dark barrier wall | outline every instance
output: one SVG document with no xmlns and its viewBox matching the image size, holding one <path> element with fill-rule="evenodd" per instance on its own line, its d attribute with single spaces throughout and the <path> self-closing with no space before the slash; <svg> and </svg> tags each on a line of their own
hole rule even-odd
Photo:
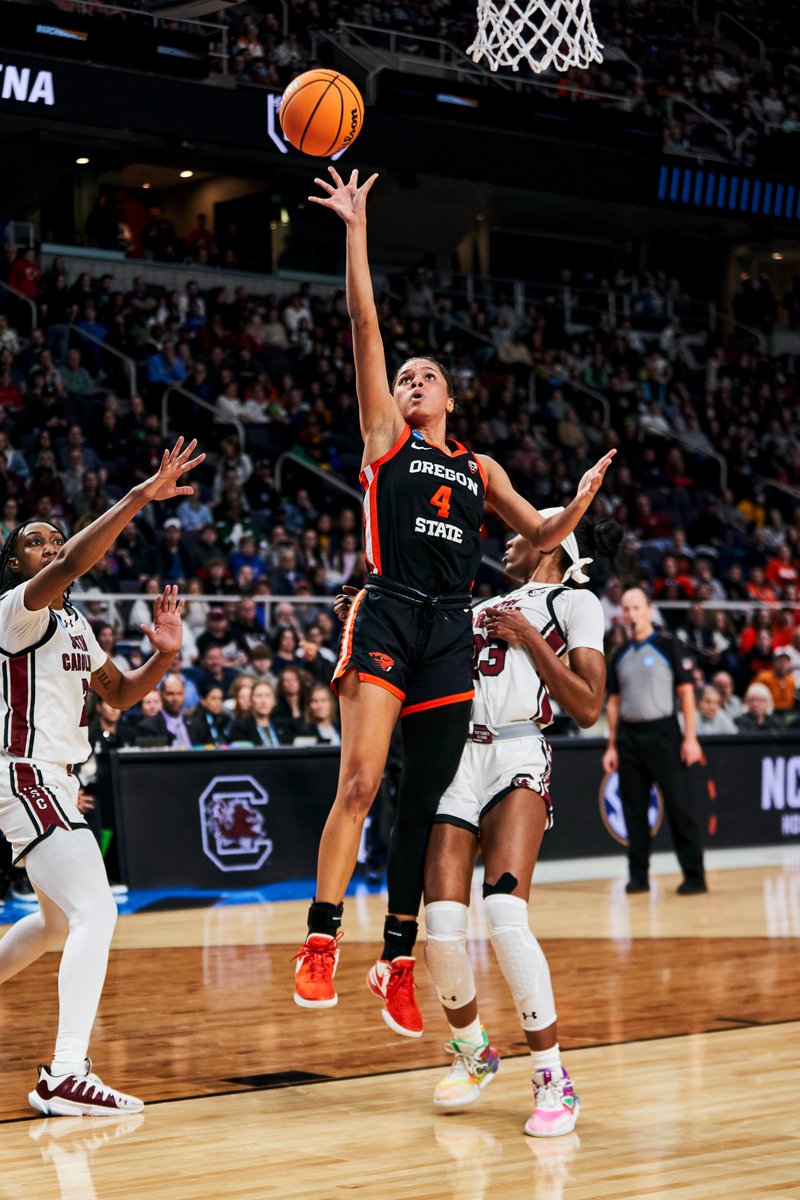
<svg viewBox="0 0 800 1200">
<path fill-rule="evenodd" d="M 288 749 L 256 751 L 122 751 L 114 756 L 115 801 L 122 871 L 129 886 L 249 887 L 287 879 L 313 877 L 319 838 L 336 786 L 338 751 L 334 749 Z M 704 741 L 707 762 L 689 771 L 686 784 L 693 789 L 707 848 L 770 845 L 800 841 L 800 737 L 760 738 L 731 737 Z M 587 739 L 552 739 L 555 826 L 545 837 L 542 859 L 619 854 L 625 846 L 625 831 L 615 776 L 605 778 L 601 762 L 604 743 Z M 650 808 L 655 851 L 672 848 L 659 797 L 654 791 Z"/>
<path fill-rule="evenodd" d="M 314 875 L 318 842 L 335 792 L 339 761 L 338 749 L 284 749 L 269 751 L 122 751 L 113 756 L 114 792 L 121 869 L 126 883 L 133 887 L 184 886 L 237 888 Z"/>
</svg>

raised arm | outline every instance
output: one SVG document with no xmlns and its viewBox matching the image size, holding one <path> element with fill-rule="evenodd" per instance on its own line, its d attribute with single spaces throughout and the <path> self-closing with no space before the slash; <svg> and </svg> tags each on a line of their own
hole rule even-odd
<svg viewBox="0 0 800 1200">
<path fill-rule="evenodd" d="M 114 707 L 124 711 L 136 704 L 146 695 L 155 688 L 170 668 L 182 645 L 182 617 L 185 601 L 178 598 L 178 587 L 169 584 L 156 599 L 154 607 L 154 626 L 142 625 L 142 629 L 153 647 L 154 653 L 142 666 L 122 673 L 108 657 L 104 665 L 92 674 L 91 683 L 92 690 Z"/>
<path fill-rule="evenodd" d="M 385 352 L 379 326 L 372 285 L 367 248 L 366 199 L 378 175 L 374 174 L 359 188 L 357 169 L 352 172 L 346 185 L 334 167 L 329 168 L 334 185 L 317 177 L 314 182 L 327 193 L 327 198 L 310 196 L 309 201 L 330 209 L 339 215 L 346 224 L 346 296 L 352 329 L 357 391 L 361 430 L 365 443 L 365 461 L 372 461 L 391 447 L 402 432 L 403 422 L 390 391 L 386 368 Z"/>
<path fill-rule="evenodd" d="M 114 506 L 64 544 L 55 558 L 25 585 L 24 602 L 27 609 L 33 611 L 46 608 L 64 592 L 75 580 L 94 566 L 111 547 L 127 523 L 152 500 L 164 500 L 183 495 L 191 495 L 194 489 L 191 485 L 180 486 L 178 480 L 186 473 L 201 463 L 205 457 L 203 453 L 191 458 L 197 443 L 194 439 L 183 449 L 183 438 L 179 438 L 172 451 L 165 451 L 158 471 L 148 479 L 134 487 Z"/>
<path fill-rule="evenodd" d="M 487 477 L 487 501 L 508 525 L 527 539 L 539 549 L 546 551 L 554 549 L 573 530 L 589 507 L 616 452 L 611 450 L 583 475 L 574 498 L 563 512 L 543 518 L 536 508 L 516 492 L 506 472 L 498 463 L 484 455 L 478 455 Z"/>
</svg>

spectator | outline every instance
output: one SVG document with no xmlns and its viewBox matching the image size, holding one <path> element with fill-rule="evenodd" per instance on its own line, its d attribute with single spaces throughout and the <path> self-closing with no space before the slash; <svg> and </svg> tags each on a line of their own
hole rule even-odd
<svg viewBox="0 0 800 1200">
<path fill-rule="evenodd" d="M 774 705 L 770 711 L 782 714 L 794 711 L 796 704 L 796 690 L 794 677 L 791 673 L 791 659 L 785 648 L 780 648 L 775 651 L 772 666 L 768 669 L 760 671 L 755 677 L 755 683 L 766 687 L 770 694 Z"/>
<path fill-rule="evenodd" d="M 171 221 L 165 217 L 158 206 L 152 206 L 148 211 L 148 218 L 140 233 L 140 243 L 147 257 L 160 261 L 174 261 L 176 256 L 176 236 L 174 227 Z"/>
<path fill-rule="evenodd" d="M 738 730 L 745 733 L 770 733 L 779 732 L 783 727 L 780 721 L 774 715 L 773 710 L 774 706 L 771 692 L 764 684 L 754 683 L 746 691 L 744 697 L 744 711 L 735 721 Z"/>
<path fill-rule="evenodd" d="M 291 743 L 294 733 L 283 721 L 273 719 L 276 703 L 276 698 L 273 686 L 265 680 L 254 682 L 251 697 L 250 713 L 233 722 L 229 735 L 232 742 L 245 742 L 257 747 L 274 747 Z"/>
<path fill-rule="evenodd" d="M 198 213 L 196 219 L 196 223 L 190 231 L 187 237 L 187 243 L 190 256 L 197 262 L 202 256 L 202 251 L 210 262 L 215 250 L 215 244 L 212 230 L 208 228 L 206 213 Z"/>
<path fill-rule="evenodd" d="M 720 696 L 720 704 L 721 710 L 734 720 L 743 712 L 742 703 L 739 697 L 734 693 L 734 683 L 731 674 L 726 671 L 718 671 L 713 675 L 712 682 Z"/>
<path fill-rule="evenodd" d="M 237 721 L 249 714 L 251 709 L 251 698 L 254 681 L 252 677 L 247 674 L 242 674 L 233 679 L 224 702 L 224 707 L 231 721 Z"/>
<path fill-rule="evenodd" d="M 200 686 L 200 703 L 187 721 L 187 727 L 192 746 L 217 746 L 227 744 L 231 722 L 224 708 L 224 693 L 219 683 L 207 682 Z"/>
<path fill-rule="evenodd" d="M 161 546 L 157 553 L 158 572 L 163 582 L 168 583 L 183 583 L 191 572 L 191 563 L 190 556 L 182 540 L 182 528 L 180 520 L 174 516 L 164 522 Z"/>
<path fill-rule="evenodd" d="M 277 702 L 275 713 L 276 719 L 285 723 L 292 736 L 303 736 L 305 729 L 304 713 L 308 702 L 310 687 L 307 674 L 297 666 L 287 666 L 278 675 Z"/>
<path fill-rule="evenodd" d="M 154 715 L 140 720 L 136 728 L 136 740 L 138 744 L 157 740 L 174 748 L 191 748 L 192 742 L 184 716 L 185 692 L 184 680 L 181 675 L 176 673 L 169 673 L 164 678 L 161 688 L 162 709 Z"/>
<path fill-rule="evenodd" d="M 712 686 L 705 686 L 702 691 L 698 702 L 696 728 L 698 737 L 701 741 L 705 736 L 722 734 L 731 735 L 736 734 L 736 726 L 733 719 L 722 707 L 721 702 L 722 698 L 718 690 Z"/>
<path fill-rule="evenodd" d="M 208 609 L 206 629 L 197 639 L 198 651 L 202 659 L 209 647 L 216 647 L 221 651 L 226 664 L 231 665 L 244 665 L 247 660 L 248 647 L 246 642 L 232 629 L 225 608 L 215 606 Z"/>
<path fill-rule="evenodd" d="M 311 690 L 305 713 L 305 721 L 308 727 L 316 733 L 317 739 L 320 744 L 336 746 L 341 745 L 336 700 L 329 686 L 322 684 L 316 684 Z"/>
<path fill-rule="evenodd" d="M 209 683 L 216 683 L 222 688 L 223 694 L 226 694 L 238 672 L 235 668 L 227 664 L 221 648 L 217 645 L 212 643 L 207 645 L 200 654 L 199 661 L 199 673 L 196 685 L 200 688 Z"/>
<path fill-rule="evenodd" d="M 269 683 L 273 688 L 277 688 L 277 677 L 273 670 L 273 653 L 271 647 L 265 643 L 254 646 L 250 652 L 248 665 L 244 669 L 245 674 L 249 676 L 256 682 L 262 680 Z"/>
</svg>

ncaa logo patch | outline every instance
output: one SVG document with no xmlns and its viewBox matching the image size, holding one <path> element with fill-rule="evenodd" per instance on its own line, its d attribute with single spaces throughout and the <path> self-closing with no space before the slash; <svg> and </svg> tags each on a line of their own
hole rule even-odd
<svg viewBox="0 0 800 1200">
<path fill-rule="evenodd" d="M 264 813 L 269 797 L 265 789 L 251 775 L 214 777 L 198 798 L 203 852 L 223 872 L 258 870 L 272 854 L 273 842 L 265 832 Z"/>
<path fill-rule="evenodd" d="M 395 664 L 395 660 L 391 657 L 381 652 L 369 652 L 369 657 L 385 672 L 389 672 Z"/>
<path fill-rule="evenodd" d="M 619 777 L 617 772 L 604 776 L 599 789 L 599 806 L 601 819 L 606 830 L 615 841 L 624 846 L 628 846 L 628 837 L 619 789 Z M 655 837 L 660 829 L 663 818 L 663 799 L 659 789 L 654 785 L 650 792 L 648 808 L 648 824 L 651 838 Z"/>
</svg>

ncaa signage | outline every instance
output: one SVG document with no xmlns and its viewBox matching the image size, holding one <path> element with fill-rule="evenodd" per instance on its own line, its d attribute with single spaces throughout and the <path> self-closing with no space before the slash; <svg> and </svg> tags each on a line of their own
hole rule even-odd
<svg viewBox="0 0 800 1200">
<path fill-rule="evenodd" d="M 628 836 L 619 789 L 619 777 L 617 772 L 603 777 L 599 792 L 599 806 L 601 819 L 606 830 L 616 842 L 624 846 L 628 846 Z M 663 799 L 657 787 L 653 786 L 650 792 L 648 810 L 648 823 L 651 837 L 656 838 L 663 819 Z"/>
<path fill-rule="evenodd" d="M 50 70 L 33 70 L 28 67 L 21 67 L 11 64 L 0 64 L 0 99 L 13 102 L 51 106 L 55 104 L 53 76 Z"/>
<path fill-rule="evenodd" d="M 199 808 L 203 852 L 221 872 L 252 871 L 259 869 L 271 855 L 274 844 L 265 832 L 264 813 L 269 799 L 267 791 L 249 774 L 215 776 L 199 796 Z"/>
</svg>

